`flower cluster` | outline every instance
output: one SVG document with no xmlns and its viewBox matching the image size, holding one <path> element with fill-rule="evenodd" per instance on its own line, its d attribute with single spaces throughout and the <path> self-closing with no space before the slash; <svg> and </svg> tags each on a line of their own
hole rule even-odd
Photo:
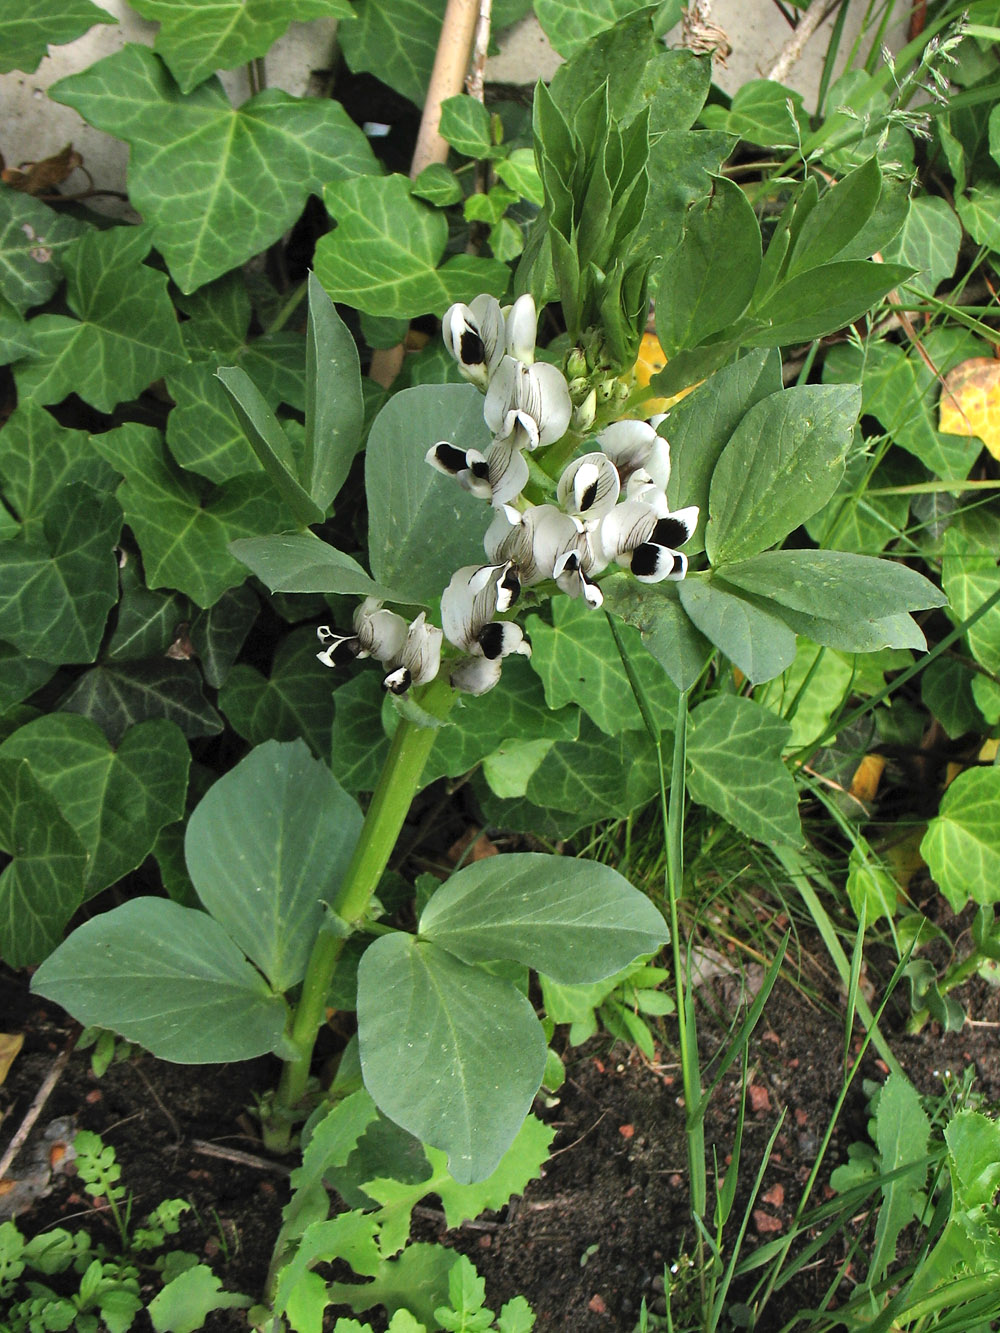
<svg viewBox="0 0 1000 1333">
<path fill-rule="evenodd" d="M 369 598 L 358 608 L 351 635 L 320 627 L 321 661 L 332 667 L 354 658 L 373 656 L 386 668 L 385 688 L 398 694 L 432 679 L 439 671 L 443 638 L 463 655 L 449 663 L 452 686 L 472 694 L 484 694 L 499 681 L 503 659 L 512 654 L 530 656 L 531 644 L 518 624 L 502 618 L 525 588 L 551 579 L 560 590 L 597 608 L 604 602 L 596 577 L 615 562 L 646 583 L 685 577 L 688 558 L 679 550 L 694 533 L 699 513 L 697 506 L 671 511 L 665 494 L 670 472 L 669 444 L 656 430 L 662 419 L 617 421 L 595 434 L 595 448 L 568 462 L 555 483 L 553 499 L 534 504 L 524 494 L 532 473 L 525 455 L 563 439 L 574 417 L 567 380 L 554 365 L 534 362 L 536 317 L 533 299 L 526 294 L 505 310 L 491 295 L 449 308 L 443 320 L 443 337 L 462 374 L 485 394 L 484 418 L 493 438 L 485 452 L 441 441 L 428 450 L 426 461 L 498 511 L 483 538 L 488 563 L 458 569 L 441 596 L 441 629 L 427 624 L 423 613 L 410 624 Z"/>
</svg>

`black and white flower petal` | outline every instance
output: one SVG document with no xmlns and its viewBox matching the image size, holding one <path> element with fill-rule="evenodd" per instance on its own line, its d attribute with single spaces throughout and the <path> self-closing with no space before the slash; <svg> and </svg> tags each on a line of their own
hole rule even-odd
<svg viewBox="0 0 1000 1333">
<path fill-rule="evenodd" d="M 599 585 L 588 575 L 578 549 L 562 553 L 556 562 L 554 573 L 558 587 L 572 598 L 582 597 L 588 607 L 595 609 L 603 605 L 604 597 Z"/>
<path fill-rule="evenodd" d="M 498 301 L 494 297 L 484 294 L 476 297 L 469 305 L 458 303 L 449 307 L 442 320 L 442 335 L 447 349 L 456 361 L 463 376 L 485 391 L 490 380 L 505 352 L 506 344 L 505 320 Z"/>
<path fill-rule="evenodd" d="M 613 462 L 601 452 L 591 452 L 571 462 L 561 475 L 557 490 L 557 497 L 564 510 L 588 523 L 601 518 L 613 509 L 619 499 L 620 485 L 619 475 Z"/>
<path fill-rule="evenodd" d="M 356 634 L 345 634 L 325 625 L 317 627 L 317 635 L 324 649 L 315 656 L 325 665 L 332 668 L 344 666 L 361 655 L 361 644 Z"/>
<path fill-rule="evenodd" d="M 405 640 L 398 654 L 382 663 L 388 670 L 382 684 L 387 691 L 400 695 L 405 694 L 410 687 L 424 684 L 435 678 L 439 671 L 443 638 L 442 630 L 436 626 L 426 624 L 426 613 L 421 612 L 406 630 Z"/>
<path fill-rule="evenodd" d="M 480 656 L 466 656 L 451 664 L 450 675 L 450 682 L 453 687 L 461 692 L 476 696 L 482 695 L 494 688 L 501 678 L 502 670 L 502 659 L 490 659 Z"/>
<path fill-rule="evenodd" d="M 637 500 L 627 500 L 617 506 L 602 522 L 599 533 L 599 541 L 605 555 L 632 571 L 640 581 L 653 583 L 668 579 L 679 580 L 685 577 L 688 566 L 687 556 L 675 549 L 688 541 L 694 532 L 698 522 L 699 510 L 695 505 L 671 513 L 659 514 L 656 509 Z"/>
<path fill-rule="evenodd" d="M 424 458 L 434 468 L 445 475 L 455 478 L 463 488 L 480 497 L 488 499 L 492 497 L 492 488 L 490 480 L 490 466 L 485 455 L 474 449 L 466 450 L 443 440 L 430 448 Z"/>
<path fill-rule="evenodd" d="M 510 608 L 520 591 L 520 579 L 510 561 L 498 565 L 466 566 L 456 571 L 442 595 L 441 604 L 442 627 L 447 640 L 464 652 L 476 655 L 497 655 L 486 651 L 483 636 L 487 630 L 505 629 L 504 622 L 494 622 L 494 617 Z M 495 632 L 484 639 L 489 646 L 499 648 L 499 655 L 505 655 L 503 634 L 498 638 Z M 518 627 L 511 625 L 509 629 L 517 631 L 516 641 L 505 651 L 515 651 L 523 635 Z"/>
</svg>

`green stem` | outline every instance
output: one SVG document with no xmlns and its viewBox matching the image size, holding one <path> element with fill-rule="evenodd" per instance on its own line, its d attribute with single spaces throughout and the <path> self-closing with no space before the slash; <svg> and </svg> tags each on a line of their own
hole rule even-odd
<svg viewBox="0 0 1000 1333">
<path fill-rule="evenodd" d="M 363 919 L 394 848 L 417 789 L 438 729 L 401 718 L 395 733 L 348 869 L 330 906 L 335 917 L 351 929 Z M 323 930 L 314 943 L 289 1035 L 297 1054 L 285 1064 L 276 1099 L 276 1110 L 287 1112 L 299 1102 L 305 1092 L 315 1040 L 322 1023 L 332 978 L 346 935 Z M 420 706 L 434 717 L 445 718 L 455 696 L 444 674 L 428 685 L 419 700 Z"/>
</svg>

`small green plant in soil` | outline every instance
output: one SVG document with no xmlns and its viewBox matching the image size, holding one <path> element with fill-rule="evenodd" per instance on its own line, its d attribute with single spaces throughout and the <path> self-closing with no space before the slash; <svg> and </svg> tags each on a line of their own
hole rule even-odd
<svg viewBox="0 0 1000 1333">
<path fill-rule="evenodd" d="M 221 1282 L 195 1254 L 177 1250 L 159 1253 L 179 1229 L 179 1219 L 191 1206 L 185 1199 L 164 1200 L 139 1224 L 132 1223 L 132 1194 L 122 1180 L 114 1149 L 93 1132 L 80 1130 L 73 1141 L 77 1177 L 96 1207 L 110 1214 L 118 1243 L 111 1248 L 82 1229 L 53 1228 L 26 1239 L 11 1220 L 0 1225 L 0 1329 L 5 1333 L 100 1333 L 127 1333 L 139 1312 L 146 1309 L 157 1333 L 181 1333 L 201 1327 L 210 1310 L 249 1307 L 250 1298 L 221 1291 Z M 154 1274 L 163 1285 L 148 1303 L 143 1293 Z"/>
</svg>

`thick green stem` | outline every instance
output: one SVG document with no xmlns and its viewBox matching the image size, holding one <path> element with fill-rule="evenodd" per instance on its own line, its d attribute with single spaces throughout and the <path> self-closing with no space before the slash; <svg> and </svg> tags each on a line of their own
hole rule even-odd
<svg viewBox="0 0 1000 1333">
<path fill-rule="evenodd" d="M 420 781 L 438 729 L 401 718 L 395 733 L 348 869 L 330 908 L 349 929 L 363 919 L 391 855 Z M 286 1062 L 275 1104 L 279 1113 L 290 1111 L 304 1095 L 316 1036 L 324 1019 L 327 996 L 345 936 L 324 929 L 314 943 L 289 1036 L 297 1054 Z M 438 718 L 445 718 L 455 696 L 444 674 L 428 686 L 419 701 L 424 711 Z"/>
</svg>

